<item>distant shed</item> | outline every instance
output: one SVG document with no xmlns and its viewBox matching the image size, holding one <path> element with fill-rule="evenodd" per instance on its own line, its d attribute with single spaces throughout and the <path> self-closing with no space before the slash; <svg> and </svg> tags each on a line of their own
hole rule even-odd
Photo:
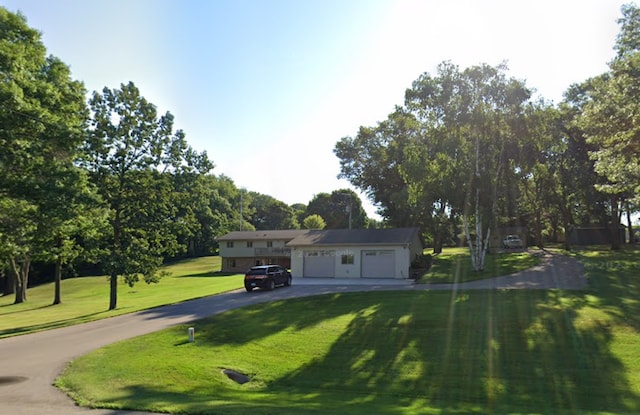
<svg viewBox="0 0 640 415">
<path fill-rule="evenodd" d="M 582 227 L 575 227 L 569 231 L 567 237 L 571 245 L 608 245 L 612 243 L 612 234 L 610 228 L 599 226 L 586 226 Z M 625 237 L 626 227 L 623 225 L 619 225 L 618 229 L 619 233 L 620 241 L 624 241 Z"/>
</svg>

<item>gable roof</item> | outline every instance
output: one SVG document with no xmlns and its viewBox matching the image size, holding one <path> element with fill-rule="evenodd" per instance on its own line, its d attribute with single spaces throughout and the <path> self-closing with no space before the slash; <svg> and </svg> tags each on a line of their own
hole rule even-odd
<svg viewBox="0 0 640 415">
<path fill-rule="evenodd" d="M 347 245 L 390 245 L 411 244 L 419 233 L 419 228 L 392 228 L 388 229 L 356 229 L 352 230 L 344 229 L 316 230 L 309 230 L 287 243 L 287 246 L 302 246 Z"/>
<path fill-rule="evenodd" d="M 289 241 L 302 234 L 310 231 L 306 230 L 262 230 L 260 231 L 233 231 L 217 238 L 218 241 L 246 241 L 269 240 L 285 240 Z"/>
</svg>

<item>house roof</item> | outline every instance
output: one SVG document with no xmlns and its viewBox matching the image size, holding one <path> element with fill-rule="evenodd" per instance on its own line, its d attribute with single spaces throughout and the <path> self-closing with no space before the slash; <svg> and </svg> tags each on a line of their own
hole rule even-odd
<svg viewBox="0 0 640 415">
<path fill-rule="evenodd" d="M 234 231 L 217 238 L 218 241 L 245 241 L 268 240 L 285 240 L 289 241 L 302 234 L 308 232 L 308 230 L 262 230 L 260 231 Z"/>
<path fill-rule="evenodd" d="M 352 230 L 344 229 L 314 230 L 310 230 L 306 231 L 287 243 L 287 246 L 304 246 L 345 245 L 390 245 L 409 244 L 413 242 L 419 233 L 419 228 L 392 228 L 388 229 L 356 229 Z"/>
</svg>

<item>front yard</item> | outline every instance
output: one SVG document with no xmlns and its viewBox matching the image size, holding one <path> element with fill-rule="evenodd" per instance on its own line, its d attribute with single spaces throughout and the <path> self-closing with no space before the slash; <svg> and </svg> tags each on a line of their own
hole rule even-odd
<svg viewBox="0 0 640 415">
<path fill-rule="evenodd" d="M 638 251 L 616 253 L 597 251 L 574 254 L 585 264 L 591 288 L 584 291 L 534 290 L 422 291 L 347 293 L 276 302 L 235 310 L 193 323 L 198 337 L 193 344 L 185 341 L 186 325 L 103 348 L 74 362 L 58 383 L 83 405 L 189 414 L 407 414 L 629 414 L 640 413 L 640 286 L 635 280 L 638 273 Z M 226 377 L 222 370 L 231 369 L 247 375 L 251 381 L 241 385 Z M 449 267 L 458 267 L 457 260 L 451 259 Z"/>
</svg>

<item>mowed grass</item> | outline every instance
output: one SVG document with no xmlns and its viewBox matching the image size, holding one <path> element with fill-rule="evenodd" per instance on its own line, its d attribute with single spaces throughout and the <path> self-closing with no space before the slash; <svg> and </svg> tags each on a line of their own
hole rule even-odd
<svg viewBox="0 0 640 415">
<path fill-rule="evenodd" d="M 0 297 L 0 338 L 9 336 L 71 325 L 114 316 L 219 293 L 243 287 L 243 279 L 241 275 L 227 276 L 220 276 L 216 273 L 220 270 L 220 257 L 212 256 L 181 261 L 162 268 L 170 274 L 161 279 L 160 283 L 149 285 L 141 281 L 133 287 L 119 283 L 117 309 L 108 312 L 109 300 L 109 280 L 106 276 L 69 278 L 62 281 L 61 288 L 62 304 L 53 306 L 54 290 L 54 283 L 46 284 L 29 289 L 27 295 L 28 301 L 21 304 L 13 304 L 15 299 L 13 295 Z"/>
<path fill-rule="evenodd" d="M 433 262 L 431 268 L 418 282 L 431 284 L 446 283 L 457 283 L 508 275 L 520 271 L 527 269 L 539 264 L 540 260 L 539 256 L 528 252 L 487 253 L 485 259 L 485 269 L 482 271 L 473 271 L 469 249 L 465 247 L 458 248 L 444 248 L 442 253 L 433 256 Z"/>
<path fill-rule="evenodd" d="M 428 291 L 345 293 L 276 302 L 235 310 L 190 324 L 196 328 L 196 342 L 186 342 L 186 326 L 180 326 L 106 347 L 74 361 L 57 383 L 82 404 L 96 407 L 123 408 L 182 414 L 488 414 L 640 414 L 640 296 L 638 251 L 609 252 L 584 250 L 575 254 L 585 265 L 592 288 L 585 291 L 530 290 Z M 240 386 L 225 376 L 221 369 L 233 369 L 248 375 L 251 381 Z"/>
</svg>

